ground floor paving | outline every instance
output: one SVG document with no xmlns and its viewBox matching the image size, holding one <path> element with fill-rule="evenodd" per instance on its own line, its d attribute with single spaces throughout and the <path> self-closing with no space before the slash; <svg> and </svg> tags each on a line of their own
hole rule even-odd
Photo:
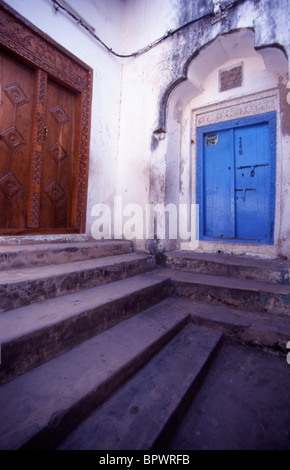
<svg viewBox="0 0 290 470">
<path fill-rule="evenodd" d="M 205 380 L 171 441 L 170 450 L 275 450 L 290 449 L 290 367 L 285 358 L 269 353 L 258 348 L 239 345 L 226 341 L 218 352 Z"/>
</svg>

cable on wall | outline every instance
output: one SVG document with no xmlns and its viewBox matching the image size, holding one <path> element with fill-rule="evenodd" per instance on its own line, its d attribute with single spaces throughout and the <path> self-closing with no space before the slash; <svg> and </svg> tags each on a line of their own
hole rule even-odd
<svg viewBox="0 0 290 470">
<path fill-rule="evenodd" d="M 132 53 L 128 54 L 121 54 L 115 51 L 104 43 L 95 33 L 94 28 L 87 23 L 79 14 L 64 2 L 64 0 L 51 0 L 57 12 L 60 9 L 70 16 L 72 18 L 92 36 L 96 40 L 110 53 L 117 57 L 122 58 L 129 58 L 136 57 L 147 52 L 170 37 L 174 35 L 184 29 L 200 21 L 209 17 L 214 17 L 215 15 L 213 11 L 211 11 L 199 17 L 192 20 L 173 30 L 169 30 L 166 34 L 144 47 Z M 230 9 L 237 4 L 245 2 L 245 0 L 236 0 L 224 6 L 221 5 L 222 11 Z"/>
</svg>

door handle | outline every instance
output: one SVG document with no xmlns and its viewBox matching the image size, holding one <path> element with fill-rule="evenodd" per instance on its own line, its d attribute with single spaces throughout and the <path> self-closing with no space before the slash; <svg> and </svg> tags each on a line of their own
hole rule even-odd
<svg viewBox="0 0 290 470">
<path fill-rule="evenodd" d="M 44 126 L 44 137 L 47 138 L 48 136 L 48 126 Z"/>
</svg>

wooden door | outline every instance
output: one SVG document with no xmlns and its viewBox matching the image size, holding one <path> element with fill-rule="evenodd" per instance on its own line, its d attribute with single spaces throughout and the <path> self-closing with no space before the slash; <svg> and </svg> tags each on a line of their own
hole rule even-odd
<svg viewBox="0 0 290 470">
<path fill-rule="evenodd" d="M 242 127 L 235 129 L 235 192 L 236 238 L 262 240 L 267 238 L 270 222 L 269 223 L 270 205 L 270 173 L 269 130 L 269 122 Z"/>
<path fill-rule="evenodd" d="M 198 128 L 198 137 L 200 144 L 198 150 L 198 173 L 200 178 L 197 196 L 198 203 L 200 207 L 200 238 L 207 240 L 218 240 L 250 243 L 273 244 L 275 209 L 275 146 L 276 116 L 274 112 L 265 114 L 249 117 Z"/>
<path fill-rule="evenodd" d="M 32 149 L 31 133 L 33 116 L 35 71 L 2 51 L 0 51 L 0 87 L 1 92 L 0 109 L 0 226 L 2 233 L 12 230 L 21 231 L 27 227 L 27 203 L 29 191 L 30 167 L 30 157 Z"/>
<path fill-rule="evenodd" d="M 86 228 L 86 211 L 92 83 L 92 69 L 39 30 L 13 10 L 10 6 L 0 0 L 0 235 L 23 235 L 31 233 L 83 233 Z"/>
<path fill-rule="evenodd" d="M 232 212 L 232 200 L 234 196 L 232 184 L 233 173 L 232 154 L 232 146 L 231 142 L 232 136 L 232 131 L 228 129 L 217 132 L 204 134 L 204 232 L 206 237 L 222 238 L 235 237 L 234 226 L 234 216 Z"/>
<path fill-rule="evenodd" d="M 78 94 L 58 83 L 43 72 L 29 67 L 3 51 L 0 51 L 0 77 L 1 83 L 0 126 L 0 232 L 4 234 L 22 234 L 32 231 L 36 232 L 55 233 L 76 231 L 76 212 L 78 157 L 77 133 L 78 107 Z"/>
<path fill-rule="evenodd" d="M 78 96 L 74 93 L 63 86 L 48 78 L 47 87 L 47 100 L 45 118 L 41 185 L 40 208 L 40 217 L 39 226 L 44 229 L 71 228 L 75 225 L 74 214 L 74 203 L 76 196 L 76 181 L 75 174 L 77 166 L 77 149 L 76 140 L 77 118 L 77 110 Z"/>
</svg>

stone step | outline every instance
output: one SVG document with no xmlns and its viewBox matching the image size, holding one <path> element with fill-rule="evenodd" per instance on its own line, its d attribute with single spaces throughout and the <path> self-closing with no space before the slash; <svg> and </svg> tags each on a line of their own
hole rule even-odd
<svg viewBox="0 0 290 470">
<path fill-rule="evenodd" d="M 126 241 L 110 241 L 75 242 L 34 244 L 14 245 L 4 245 L 0 246 L 0 271 L 10 269 L 15 269 L 21 267 L 37 266 L 51 264 L 61 264 L 71 262 L 91 259 L 109 256 L 120 255 L 132 252 L 132 247 L 130 242 Z"/>
<path fill-rule="evenodd" d="M 30 369 L 53 358 L 57 355 L 98 334 L 125 319 L 165 299 L 168 293 L 169 282 L 167 278 L 161 278 L 152 272 L 129 278 L 75 293 L 39 302 L 10 311 L 2 312 L 0 316 L 0 335 L 1 353 L 0 384 L 4 384 Z"/>
<path fill-rule="evenodd" d="M 289 284 L 290 280 L 290 264 L 288 261 L 264 259 L 242 256 L 234 256 L 222 254 L 214 254 L 193 252 L 175 251 L 177 252 L 166 253 L 163 257 L 163 265 L 169 268 L 198 273 L 234 277 L 243 279 L 270 282 L 281 284 Z"/>
<path fill-rule="evenodd" d="M 63 450 L 147 450 L 158 447 L 165 449 L 164 445 L 176 423 L 180 418 L 181 412 L 192 399 L 199 387 L 203 377 L 213 358 L 221 341 L 222 336 L 220 332 L 199 327 L 190 323 L 158 353 L 151 361 L 108 400 L 104 403 L 57 448 Z"/>
<path fill-rule="evenodd" d="M 184 298 L 171 298 L 171 308 L 173 308 L 181 313 L 187 313 L 191 315 L 191 321 L 197 325 L 212 328 L 218 328 L 226 336 L 235 341 L 243 344 L 259 346 L 265 349 L 275 351 L 285 358 L 287 354 L 287 344 L 290 339 L 290 322 L 288 316 L 284 317 L 277 315 L 269 315 L 265 313 L 258 312 L 233 308 L 227 305 L 217 305 L 209 303 L 204 303 Z"/>
<path fill-rule="evenodd" d="M 0 449 L 47 449 L 56 447 L 71 431 L 91 414 L 95 409 L 149 360 L 188 323 L 189 315 L 180 313 L 170 309 L 170 303 L 166 300 L 159 304 L 124 321 L 74 348 L 18 377 L 12 381 L 0 387 Z"/>
<path fill-rule="evenodd" d="M 0 272 L 0 312 L 9 310 L 33 303 L 38 301 L 63 295 L 84 289 L 93 287 L 136 275 L 150 270 L 155 267 L 155 261 L 152 256 L 133 253 L 123 255 L 80 261 L 58 265 L 51 265 L 17 269 Z"/>
<path fill-rule="evenodd" d="M 227 305 L 246 310 L 254 310 L 279 315 L 286 316 L 290 315 L 290 285 L 275 284 L 258 281 L 249 280 L 213 275 L 186 272 L 182 271 L 166 269 L 162 269 L 158 271 L 164 276 L 170 276 L 172 284 L 174 295 L 189 298 L 193 300 L 210 303 Z"/>
</svg>

